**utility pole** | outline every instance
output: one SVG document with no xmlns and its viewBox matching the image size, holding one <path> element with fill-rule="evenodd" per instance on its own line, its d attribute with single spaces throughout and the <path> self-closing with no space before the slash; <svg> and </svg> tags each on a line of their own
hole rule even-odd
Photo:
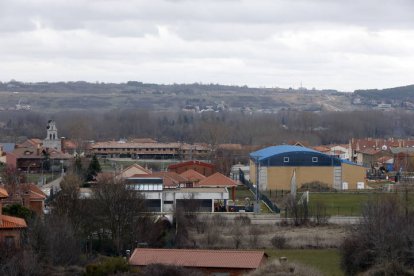
<svg viewBox="0 0 414 276">
<path fill-rule="evenodd" d="M 255 158 L 256 180 L 256 200 L 254 208 L 254 213 L 259 214 L 260 212 L 260 191 L 259 187 L 260 177 L 259 175 L 260 171 L 260 160 L 259 162 L 260 156 L 256 156 Z"/>
</svg>

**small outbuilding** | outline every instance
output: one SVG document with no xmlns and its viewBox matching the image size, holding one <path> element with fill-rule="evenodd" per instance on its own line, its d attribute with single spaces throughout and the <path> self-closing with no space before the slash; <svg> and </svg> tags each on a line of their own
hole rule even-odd
<svg viewBox="0 0 414 276">
<path fill-rule="evenodd" d="M 207 275 L 226 275 L 231 276 L 242 275 L 258 268 L 266 262 L 268 257 L 264 251 L 252 251 L 230 250 L 207 250 L 185 249 L 163 249 L 141 248 L 136 248 L 131 256 L 128 263 L 133 266 L 143 267 L 149 265 L 154 264 L 171 265 L 200 270 Z"/>
</svg>

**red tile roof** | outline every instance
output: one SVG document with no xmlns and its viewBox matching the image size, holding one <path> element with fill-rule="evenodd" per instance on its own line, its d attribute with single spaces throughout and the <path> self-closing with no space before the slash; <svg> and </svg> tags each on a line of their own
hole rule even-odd
<svg viewBox="0 0 414 276">
<path fill-rule="evenodd" d="M 71 140 L 64 140 L 63 143 L 63 148 L 66 149 L 76 149 L 77 147 L 77 143 Z"/>
<path fill-rule="evenodd" d="M 240 144 L 219 144 L 218 147 L 219 149 L 232 150 L 242 150 L 243 148 L 244 147 Z"/>
<path fill-rule="evenodd" d="M 168 172 L 162 171 L 164 172 L 152 172 L 151 175 L 157 177 L 162 177 L 164 181 L 164 185 L 167 186 L 176 186 L 180 184 L 180 183 L 184 183 L 188 182 L 187 178 L 184 177 L 177 173 L 173 172 Z"/>
<path fill-rule="evenodd" d="M 376 149 L 372 148 L 366 148 L 364 149 L 356 151 L 367 155 L 375 155 L 382 152 L 381 151 L 381 150 Z"/>
<path fill-rule="evenodd" d="M 7 190 L 3 188 L 0 187 L 0 198 L 7 198 L 9 196 Z"/>
<path fill-rule="evenodd" d="M 30 199 L 32 201 L 45 200 L 47 196 L 39 187 L 32 183 L 22 183 L 17 186 L 16 194 L 22 196 L 25 194 L 29 193 Z M 14 193 L 13 192 L 11 189 L 11 187 L 7 187 L 9 191 L 10 194 Z"/>
<path fill-rule="evenodd" d="M 33 139 L 29 139 L 24 142 L 23 143 L 18 145 L 18 147 L 32 147 L 36 148 L 39 144 L 40 147 L 43 143 L 43 141 L 37 138 L 31 138 Z"/>
<path fill-rule="evenodd" d="M 414 140 L 409 138 L 407 139 L 393 139 L 395 138 L 383 139 L 364 138 L 362 139 L 352 139 L 350 142 L 352 149 L 375 148 L 380 148 L 385 145 L 389 148 L 390 147 L 410 147 L 414 146 Z"/>
<path fill-rule="evenodd" d="M 135 163 L 131 165 L 124 169 L 120 172 L 120 175 L 124 174 L 124 173 L 134 167 L 149 174 L 151 174 L 151 171 L 148 169 L 143 167 L 138 164 Z"/>
<path fill-rule="evenodd" d="M 30 190 L 30 200 L 45 200 L 47 196 L 39 187 L 32 183 L 28 183 L 30 184 L 23 184 L 28 186 L 27 187 L 26 189 Z"/>
<path fill-rule="evenodd" d="M 251 269 L 257 269 L 267 258 L 265 251 L 245 251 L 223 250 L 204 250 L 182 249 L 162 249 L 136 248 L 128 262 L 132 265 L 143 266 L 155 263 L 188 267 L 213 268 L 228 268 Z"/>
<path fill-rule="evenodd" d="M 12 152 L 8 154 L 13 155 L 20 159 L 44 159 L 44 155 L 42 151 L 47 149 L 40 147 L 41 148 L 25 147 L 20 147 L 16 149 Z M 70 159 L 74 156 L 53 149 L 49 149 L 48 152 L 50 160 L 51 159 Z"/>
<path fill-rule="evenodd" d="M 190 169 L 180 174 L 181 176 L 185 178 L 189 181 L 193 182 L 197 182 L 201 180 L 206 178 L 207 177 L 198 172 L 192 169 Z"/>
<path fill-rule="evenodd" d="M 212 168 L 214 168 L 214 166 L 213 164 L 200 161 L 196 160 L 190 160 L 192 161 L 188 161 L 175 164 L 169 165 L 168 167 L 169 171 L 171 169 L 175 169 L 181 167 L 189 166 L 193 165 L 197 165 Z"/>
<path fill-rule="evenodd" d="M 26 228 L 27 226 L 27 225 L 24 219 L 10 216 L 4 215 L 0 215 L 0 229 L 7 229 L 22 228 Z"/>
<path fill-rule="evenodd" d="M 311 147 L 315 150 L 321 152 L 329 152 L 331 149 L 329 147 L 323 146 L 313 146 L 315 147 Z"/>
<path fill-rule="evenodd" d="M 233 180 L 218 172 L 196 183 L 196 186 L 200 187 L 204 186 L 227 187 L 232 187 L 237 186 L 237 183 Z"/>
</svg>

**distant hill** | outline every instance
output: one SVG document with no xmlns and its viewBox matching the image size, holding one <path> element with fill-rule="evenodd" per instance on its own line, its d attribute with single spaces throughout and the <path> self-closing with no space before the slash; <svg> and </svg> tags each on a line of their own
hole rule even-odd
<svg viewBox="0 0 414 276">
<path fill-rule="evenodd" d="M 154 84 L 135 81 L 130 81 L 123 83 L 103 83 L 99 82 L 93 83 L 83 81 L 57 82 L 43 82 L 31 83 L 12 80 L 8 82 L 0 82 L 0 111 L 15 110 L 23 110 L 22 105 L 26 109 L 47 111 L 54 111 L 92 109 L 100 110 L 104 109 L 133 108 L 163 111 L 191 110 L 195 112 L 230 111 L 255 112 L 273 113 L 282 110 L 318 111 L 325 110 L 348 110 L 352 108 L 350 101 L 350 93 L 342 93 L 335 90 L 323 90 L 300 88 L 296 89 L 290 88 L 261 88 L 244 86 L 194 83 L 190 84 Z"/>
<path fill-rule="evenodd" d="M 356 90 L 354 91 L 355 95 L 360 97 L 367 98 L 375 100 L 398 100 L 405 101 L 403 100 L 413 101 L 414 99 L 414 85 L 409 85 L 407 86 L 397 87 L 378 90 L 379 89 L 360 90 Z"/>
</svg>

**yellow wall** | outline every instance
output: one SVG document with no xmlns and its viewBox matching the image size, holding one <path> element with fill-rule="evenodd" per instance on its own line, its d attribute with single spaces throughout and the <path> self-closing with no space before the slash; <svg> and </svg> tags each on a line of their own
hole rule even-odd
<svg viewBox="0 0 414 276">
<path fill-rule="evenodd" d="M 318 181 L 326 184 L 330 187 L 333 187 L 333 173 L 334 167 L 321 167 L 315 166 L 299 167 L 282 166 L 278 167 L 267 167 L 267 190 L 283 190 L 290 190 L 291 179 L 295 168 L 296 172 L 296 179 L 297 187 L 299 188 L 304 184 L 314 181 Z M 348 182 L 348 189 L 357 189 L 357 182 L 365 182 L 366 170 L 364 167 L 342 163 L 342 182 Z M 255 185 L 256 181 L 256 177 L 255 164 L 250 161 L 250 179 Z"/>
<path fill-rule="evenodd" d="M 256 181 L 256 167 L 254 163 L 250 160 L 249 162 L 250 170 L 249 175 L 251 183 L 252 181 L 255 185 Z"/>
<path fill-rule="evenodd" d="M 342 166 L 342 182 L 347 182 L 348 184 L 348 189 L 357 189 L 357 182 L 363 182 L 365 183 L 366 172 L 366 168 L 360 166 L 343 163 Z"/>
<path fill-rule="evenodd" d="M 267 173 L 267 177 L 268 181 L 267 189 L 278 190 L 290 190 L 291 180 L 294 170 L 296 170 L 296 184 L 299 189 L 303 184 L 315 181 L 323 182 L 329 186 L 333 186 L 333 167 L 287 167 L 268 167 Z"/>
</svg>

